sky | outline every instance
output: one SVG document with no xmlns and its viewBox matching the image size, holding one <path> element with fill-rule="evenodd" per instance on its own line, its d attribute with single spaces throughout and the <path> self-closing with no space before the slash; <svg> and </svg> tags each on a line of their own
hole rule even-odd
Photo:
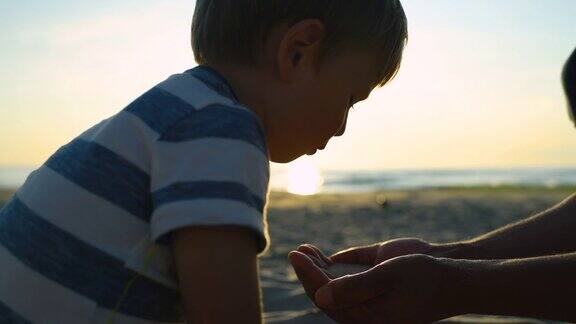
<svg viewBox="0 0 576 324">
<path fill-rule="evenodd" d="M 345 136 L 330 141 L 325 150 L 310 159 L 322 170 L 357 170 L 431 168 L 555 167 L 576 165 L 576 129 L 569 121 L 560 81 L 561 66 L 576 44 L 576 1 L 570 0 L 404 0 L 403 4 L 409 20 L 409 40 L 400 72 L 394 81 L 373 93 L 365 102 L 357 104 L 350 116 Z M 189 31 L 195 1 L 101 0 L 96 2 L 64 0 L 44 1 L 21 0 L 0 2 L 0 166 L 37 166 L 44 162 L 54 151 L 92 125 L 116 113 L 141 94 L 173 74 L 182 72 L 195 65 L 189 42 Z"/>
</svg>

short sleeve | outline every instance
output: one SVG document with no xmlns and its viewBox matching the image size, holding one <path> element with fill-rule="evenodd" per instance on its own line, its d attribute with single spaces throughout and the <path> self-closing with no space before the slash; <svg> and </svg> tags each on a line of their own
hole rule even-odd
<svg viewBox="0 0 576 324">
<path fill-rule="evenodd" d="M 268 241 L 265 213 L 269 176 L 269 162 L 263 130 L 256 116 L 250 111 L 241 107 L 221 105 L 211 105 L 193 112 L 170 127 L 154 142 L 151 172 L 151 187 L 152 207 L 151 224 L 152 240 L 162 244 L 170 243 L 171 232 L 177 229 L 193 225 L 208 226 L 234 225 L 252 229 L 257 237 L 260 253 L 265 249 Z"/>
</svg>

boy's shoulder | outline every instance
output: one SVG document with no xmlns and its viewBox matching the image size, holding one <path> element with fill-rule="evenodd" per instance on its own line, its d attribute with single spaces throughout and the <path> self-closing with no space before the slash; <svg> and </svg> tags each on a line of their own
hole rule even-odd
<svg viewBox="0 0 576 324">
<path fill-rule="evenodd" d="M 127 106 L 124 111 L 133 114 L 158 134 L 158 139 L 162 141 L 177 142 L 209 137 L 216 138 L 230 138 L 242 140 L 255 146 L 266 154 L 266 146 L 262 124 L 256 115 L 250 110 L 240 104 L 228 82 L 217 72 L 209 67 L 201 65 L 178 74 L 174 74 L 143 94 Z"/>
</svg>

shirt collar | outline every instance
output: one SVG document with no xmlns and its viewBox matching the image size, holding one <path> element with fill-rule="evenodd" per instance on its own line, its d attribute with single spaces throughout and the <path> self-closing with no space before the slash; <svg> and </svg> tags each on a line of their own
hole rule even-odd
<svg viewBox="0 0 576 324">
<path fill-rule="evenodd" d="M 189 73 L 206 84 L 206 85 L 214 90 L 220 94 L 230 99 L 235 103 L 239 103 L 238 99 L 232 88 L 226 79 L 217 71 L 215 69 L 205 65 L 199 65 L 187 71 L 184 73 Z"/>
</svg>

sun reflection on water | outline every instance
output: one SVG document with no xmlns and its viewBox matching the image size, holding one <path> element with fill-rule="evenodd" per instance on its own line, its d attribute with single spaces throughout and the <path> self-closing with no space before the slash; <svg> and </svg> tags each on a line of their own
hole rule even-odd
<svg viewBox="0 0 576 324">
<path fill-rule="evenodd" d="M 321 189 L 324 181 L 322 175 L 313 163 L 306 157 L 304 157 L 292 162 L 287 171 L 287 181 L 286 190 L 291 193 L 301 195 L 313 195 L 318 193 Z"/>
</svg>

